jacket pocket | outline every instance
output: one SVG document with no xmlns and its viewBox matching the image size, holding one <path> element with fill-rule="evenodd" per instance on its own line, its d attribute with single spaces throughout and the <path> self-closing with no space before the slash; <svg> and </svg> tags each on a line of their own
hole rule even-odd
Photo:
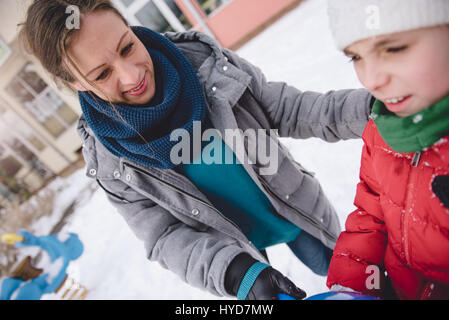
<svg viewBox="0 0 449 320">
<path fill-rule="evenodd" d="M 124 203 L 131 203 L 128 200 L 117 195 L 110 191 L 102 185 L 99 179 L 96 179 L 96 180 L 98 184 L 106 193 L 106 194 L 110 196 L 116 200 L 120 201 Z"/>
</svg>

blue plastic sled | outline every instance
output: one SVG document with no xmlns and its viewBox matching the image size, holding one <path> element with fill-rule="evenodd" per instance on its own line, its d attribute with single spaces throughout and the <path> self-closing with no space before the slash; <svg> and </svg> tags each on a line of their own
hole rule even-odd
<svg viewBox="0 0 449 320">
<path fill-rule="evenodd" d="M 334 292 L 327 292 L 314 295 L 307 298 L 304 300 L 381 300 L 377 298 L 372 296 L 364 295 L 360 293 L 356 292 L 344 291 L 336 291 Z M 294 298 L 285 294 L 278 294 L 279 300 L 295 300 Z"/>
</svg>

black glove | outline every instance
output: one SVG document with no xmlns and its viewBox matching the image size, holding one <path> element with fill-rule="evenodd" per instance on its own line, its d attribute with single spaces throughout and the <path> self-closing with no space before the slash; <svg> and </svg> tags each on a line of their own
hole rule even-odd
<svg viewBox="0 0 449 320">
<path fill-rule="evenodd" d="M 305 292 L 295 286 L 295 285 L 292 281 L 285 277 L 278 271 L 271 267 L 267 267 L 258 275 L 245 300 L 278 300 L 278 294 L 281 293 L 286 294 L 298 300 L 302 299 L 306 296 Z M 248 254 L 242 253 L 235 257 L 230 264 L 227 270 L 225 278 L 225 288 L 229 294 L 236 296 L 243 278 L 248 270 L 257 260 L 253 258 Z"/>
</svg>

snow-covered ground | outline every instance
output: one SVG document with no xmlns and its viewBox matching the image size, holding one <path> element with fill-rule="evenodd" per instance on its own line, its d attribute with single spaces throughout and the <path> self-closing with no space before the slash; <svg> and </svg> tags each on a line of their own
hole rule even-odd
<svg viewBox="0 0 449 320">
<path fill-rule="evenodd" d="M 101 189 L 96 189 L 92 196 L 84 195 L 85 199 L 76 207 L 75 212 L 69 219 L 62 231 L 77 233 L 85 246 L 84 254 L 70 265 L 70 275 L 90 290 L 86 299 L 222 299 L 208 293 L 185 284 L 174 274 L 160 267 L 158 263 L 147 261 L 143 245 L 134 235 L 121 217 L 109 203 Z M 330 90 L 361 87 L 348 61 L 334 46 L 328 25 L 324 0 L 307 0 L 236 52 L 240 55 L 261 68 L 269 81 L 284 81 L 302 90 L 312 90 L 322 92 Z M 319 178 L 325 191 L 337 209 L 343 228 L 346 217 L 353 209 L 353 200 L 358 179 L 359 165 L 362 143 L 360 139 L 329 144 L 316 139 L 301 140 L 283 139 L 295 158 Z M 296 259 L 285 245 L 277 245 L 266 250 L 273 266 L 290 278 L 310 295 L 326 291 L 325 278 L 315 275 Z M 59 179 L 50 186 L 60 191 L 56 202 L 61 205 L 68 203 L 80 195 L 89 186 L 90 182 L 82 168 L 66 180 Z M 34 230 L 37 235 L 46 235 L 51 222 L 60 216 L 60 210 L 53 215 L 38 222 Z M 46 295 L 44 299 L 54 299 L 54 295 Z"/>
</svg>

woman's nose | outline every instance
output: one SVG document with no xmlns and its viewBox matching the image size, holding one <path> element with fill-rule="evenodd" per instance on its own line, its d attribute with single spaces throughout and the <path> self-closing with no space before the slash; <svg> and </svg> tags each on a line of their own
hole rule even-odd
<svg viewBox="0 0 449 320">
<path fill-rule="evenodd" d="M 118 63 L 116 66 L 116 71 L 119 78 L 121 84 L 124 89 L 130 89 L 134 86 L 138 85 L 141 79 L 139 79 L 140 75 L 139 74 L 139 70 L 134 64 L 126 63 Z"/>
</svg>

